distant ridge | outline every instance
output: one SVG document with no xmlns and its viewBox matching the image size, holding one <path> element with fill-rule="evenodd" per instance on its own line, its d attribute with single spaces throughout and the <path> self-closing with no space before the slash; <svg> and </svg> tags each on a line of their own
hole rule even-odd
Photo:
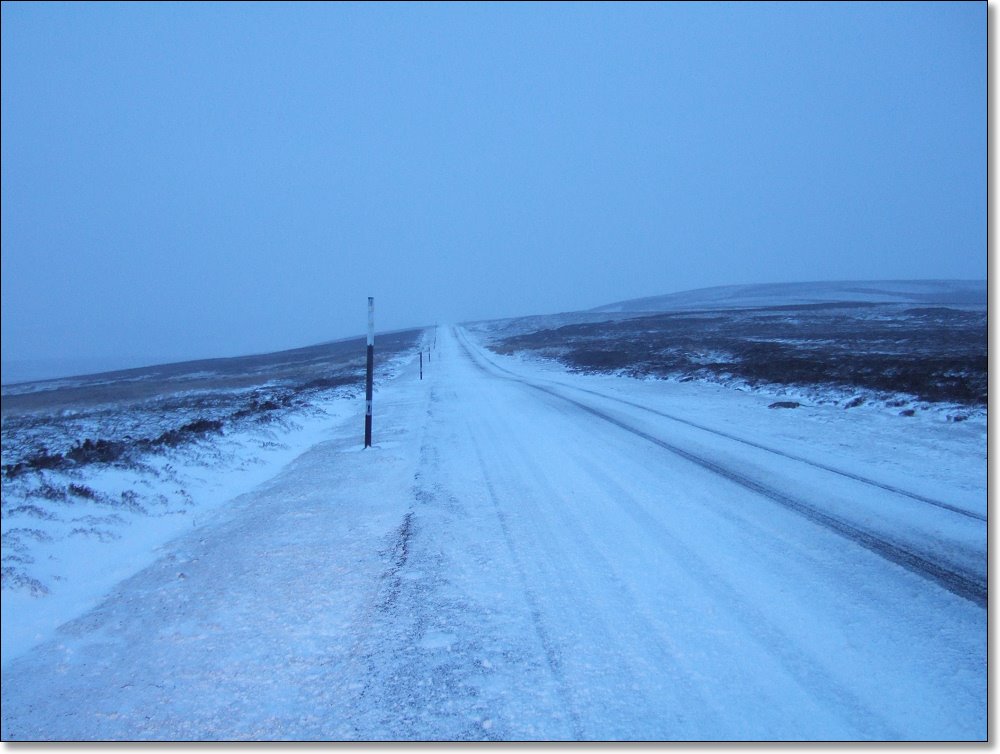
<svg viewBox="0 0 1000 754">
<path fill-rule="evenodd" d="M 905 303 L 929 305 L 985 306 L 987 302 L 987 282 L 983 280 L 912 280 L 908 281 L 852 281 L 758 284 L 709 287 L 670 294 L 626 300 L 594 308 L 588 311 L 614 313 L 671 311 L 681 309 L 724 308 L 737 308 L 842 302 Z"/>
</svg>

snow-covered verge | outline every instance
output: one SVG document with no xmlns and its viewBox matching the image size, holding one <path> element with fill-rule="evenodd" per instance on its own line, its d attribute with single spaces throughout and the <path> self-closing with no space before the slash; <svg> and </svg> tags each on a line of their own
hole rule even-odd
<svg viewBox="0 0 1000 754">
<path fill-rule="evenodd" d="M 775 449 L 820 464 L 834 463 L 838 468 L 931 497 L 948 500 L 985 518 L 987 507 L 987 411 L 939 404 L 912 404 L 923 408 L 910 416 L 900 415 L 899 409 L 876 400 L 865 400 L 847 410 L 835 392 L 827 388 L 756 387 L 699 380 L 636 378 L 622 374 L 569 371 L 559 361 L 529 353 L 500 354 L 485 349 L 490 360 L 514 372 L 532 375 L 535 379 L 610 396 L 722 434 Z M 795 410 L 771 408 L 776 400 L 799 402 Z M 949 415 L 956 410 L 968 418 L 956 422 Z"/>
<path fill-rule="evenodd" d="M 470 328 L 496 353 L 549 360 L 575 372 L 681 382 L 699 381 L 768 397 L 776 409 L 828 405 L 850 410 L 865 406 L 906 418 L 920 417 L 949 422 L 986 421 L 987 383 L 986 309 L 977 305 L 920 307 L 909 304 L 841 302 L 732 309 L 679 311 L 641 316 L 608 315 L 604 322 L 569 314 L 542 320 L 525 319 L 475 323 Z"/>
<path fill-rule="evenodd" d="M 339 353 L 290 372 L 261 357 L 227 364 L 225 369 L 195 374 L 189 370 L 135 394 L 134 384 L 153 381 L 149 373 L 37 383 L 4 388 L 2 507 L 2 651 L 4 664 L 51 634 L 57 626 L 95 605 L 109 588 L 157 558 L 164 543 L 208 520 L 225 503 L 265 482 L 296 457 L 365 412 L 363 390 L 358 384 L 356 359 Z M 380 343 L 375 389 L 414 361 L 418 331 Z M 32 399 L 27 406 L 17 400 L 18 395 Z"/>
</svg>

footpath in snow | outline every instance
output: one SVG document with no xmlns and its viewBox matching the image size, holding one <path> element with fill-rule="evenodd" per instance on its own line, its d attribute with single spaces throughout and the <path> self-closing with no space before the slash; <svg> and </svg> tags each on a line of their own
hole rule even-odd
<svg viewBox="0 0 1000 754">
<path fill-rule="evenodd" d="M 278 474 L 170 543 L 156 562 L 115 585 L 102 602 L 2 668 L 4 740 L 561 739 L 747 740 L 984 739 L 986 735 L 985 434 L 975 427 L 928 428 L 924 434 L 858 415 L 770 413 L 758 398 L 698 386 L 573 376 L 490 355 L 459 329 L 442 328 L 421 382 L 415 364 L 378 392 L 374 448 L 360 449 L 360 412 L 343 418 Z"/>
</svg>

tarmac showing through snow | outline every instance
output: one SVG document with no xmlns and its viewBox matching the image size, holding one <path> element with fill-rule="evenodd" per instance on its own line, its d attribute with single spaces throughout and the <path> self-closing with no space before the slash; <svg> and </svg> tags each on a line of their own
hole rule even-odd
<svg viewBox="0 0 1000 754">
<path fill-rule="evenodd" d="M 724 431 L 644 403 L 637 392 L 616 393 L 490 355 L 460 330 L 441 329 L 423 381 L 410 371 L 379 390 L 376 404 L 374 449 L 362 450 L 354 416 L 339 438 L 313 446 L 279 474 L 168 547 L 160 561 L 120 583 L 100 606 L 61 628 L 56 637 L 3 666 L 3 738 L 11 739 L 577 739 L 735 740 L 982 739 L 986 737 L 986 516 L 967 492 L 948 499 L 797 448 L 760 440 L 749 429 Z"/>
</svg>

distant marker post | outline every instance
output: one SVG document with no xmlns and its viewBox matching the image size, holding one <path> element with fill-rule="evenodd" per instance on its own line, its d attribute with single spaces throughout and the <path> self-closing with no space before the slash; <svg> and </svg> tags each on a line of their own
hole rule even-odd
<svg viewBox="0 0 1000 754">
<path fill-rule="evenodd" d="M 366 389 L 365 439 L 364 448 L 371 447 L 372 421 L 373 374 L 374 348 L 374 297 L 368 297 L 368 319 L 367 342 Z"/>
</svg>

